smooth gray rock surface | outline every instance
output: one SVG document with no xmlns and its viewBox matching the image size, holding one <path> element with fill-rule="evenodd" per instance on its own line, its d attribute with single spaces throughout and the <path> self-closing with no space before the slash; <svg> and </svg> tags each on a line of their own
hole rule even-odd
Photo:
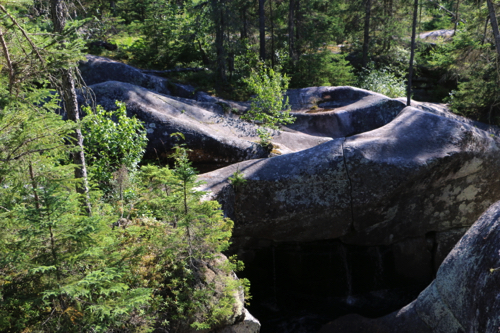
<svg viewBox="0 0 500 333">
<path fill-rule="evenodd" d="M 440 29 L 442 30 L 438 30 L 421 33 L 419 34 L 420 39 L 429 40 L 437 40 L 438 38 L 445 39 L 449 39 L 454 36 L 455 32 L 453 29 Z"/>
<path fill-rule="evenodd" d="M 123 63 L 99 56 L 87 55 L 87 61 L 81 61 L 79 65 L 80 72 L 83 79 L 88 86 L 108 81 L 118 81 L 128 83 L 152 90 L 159 93 L 170 95 L 171 93 L 168 87 L 168 80 L 151 75 L 146 75 L 136 68 Z"/>
<path fill-rule="evenodd" d="M 212 191 L 221 203 L 226 214 L 235 221 L 233 237 L 253 237 L 285 241 L 299 241 L 319 239 L 337 238 L 348 233 L 351 219 L 350 202 L 349 197 L 350 187 L 342 154 L 343 137 L 301 152 L 270 158 L 242 162 L 200 176 L 200 180 L 208 182 L 201 189 Z M 243 173 L 247 182 L 235 191 L 227 179 L 238 170 Z"/>
<path fill-rule="evenodd" d="M 195 163 L 213 163 L 219 165 L 257 158 L 286 154 L 303 150 L 328 141 L 332 138 L 341 138 L 376 129 L 392 121 L 404 107 L 404 103 L 370 91 L 351 87 L 315 87 L 289 90 L 287 94 L 292 110 L 292 114 L 297 118 L 295 123 L 273 132 L 273 145 L 271 153 L 260 147 L 255 125 L 239 120 L 239 116 L 247 111 L 250 103 L 227 101 L 196 90 L 190 86 L 174 83 L 165 78 L 146 74 L 142 71 L 126 64 L 103 57 L 88 55 L 87 60 L 80 63 L 80 71 L 86 83 L 94 91 L 87 96 L 93 96 L 97 104 L 101 104 L 108 109 L 114 109 L 114 100 L 124 101 L 129 109 L 129 114 L 135 114 L 148 124 L 149 142 L 146 157 L 155 159 L 168 156 L 176 142 L 168 136 L 174 132 L 181 132 L 189 138 L 186 143 L 192 151 L 191 157 Z M 80 99 L 82 104 L 91 101 Z"/>
<path fill-rule="evenodd" d="M 148 136 L 147 156 L 151 158 L 165 158 L 170 154 L 175 144 L 184 142 L 191 150 L 190 157 L 193 162 L 232 163 L 255 158 L 267 157 L 270 153 L 260 146 L 256 130 L 257 126 L 239 119 L 238 115 L 231 113 L 227 113 L 219 103 L 203 102 L 160 94 L 132 84 L 115 81 L 108 81 L 90 86 L 94 95 L 95 102 L 109 110 L 116 109 L 115 100 L 122 101 L 127 105 L 128 116 L 136 116 L 146 125 Z M 276 130 L 273 141 L 276 153 L 286 153 L 298 151 L 312 147 L 330 140 L 329 138 L 316 137 L 300 133 L 279 132 Z M 176 132 L 181 132 L 185 137 L 185 142 L 169 136 Z M 80 97 L 80 104 L 85 104 L 84 100 Z"/>
<path fill-rule="evenodd" d="M 391 123 L 372 131 L 346 138 L 340 138 L 294 154 L 240 163 L 199 176 L 207 183 L 201 188 L 208 191 L 223 204 L 224 211 L 235 221 L 234 236 L 246 242 L 252 237 L 278 241 L 306 241 L 339 238 L 345 243 L 369 246 L 393 244 L 411 238 L 430 237 L 432 242 L 441 239 L 437 235 L 453 230 L 464 231 L 493 202 L 500 199 L 500 141 L 498 137 L 467 124 L 407 106 Z M 227 178 L 237 170 L 242 171 L 248 183 L 234 190 Z M 443 253 L 452 248 L 448 240 L 438 245 Z"/>
</svg>

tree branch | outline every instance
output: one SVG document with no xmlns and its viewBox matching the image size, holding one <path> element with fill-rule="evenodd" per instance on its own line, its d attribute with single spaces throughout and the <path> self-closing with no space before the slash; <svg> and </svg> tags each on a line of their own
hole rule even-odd
<svg viewBox="0 0 500 333">
<path fill-rule="evenodd" d="M 434 5 L 434 7 L 444 11 L 446 12 L 455 19 L 457 19 L 457 14 L 456 14 L 439 4 L 437 0 L 427 0 L 430 2 Z M 463 23 L 466 23 L 466 21 L 462 19 L 459 20 Z"/>
<path fill-rule="evenodd" d="M 14 69 L 10 56 L 6 42 L 4 38 L 4 34 L 0 26 L 0 43 L 2 44 L 2 48 L 6 59 L 8 68 L 9 68 L 9 94 L 12 94 L 12 89 L 14 84 L 15 78 L 15 73 Z"/>
<path fill-rule="evenodd" d="M 0 4 L 0 10 L 4 12 L 18 28 L 31 46 L 34 51 L 41 62 L 43 67 L 45 68 L 45 62 L 39 53 L 37 48 L 33 42 L 28 36 L 26 32 L 19 24 L 15 19 L 7 10 L 4 6 Z"/>
</svg>

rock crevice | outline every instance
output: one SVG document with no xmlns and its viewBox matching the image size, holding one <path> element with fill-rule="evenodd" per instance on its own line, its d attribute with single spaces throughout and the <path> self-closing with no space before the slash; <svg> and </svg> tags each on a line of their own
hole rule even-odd
<svg viewBox="0 0 500 333">
<path fill-rule="evenodd" d="M 355 231 L 355 226 L 354 228 L 355 223 L 354 218 L 354 213 L 353 192 L 353 188 L 352 181 L 349 175 L 349 171 L 346 159 L 345 151 L 345 147 L 344 146 L 347 139 L 345 137 L 342 143 L 342 154 L 344 165 L 345 171 L 349 184 L 349 193 L 350 201 L 351 219 L 351 223 L 349 229 L 350 233 L 354 233 Z"/>
</svg>

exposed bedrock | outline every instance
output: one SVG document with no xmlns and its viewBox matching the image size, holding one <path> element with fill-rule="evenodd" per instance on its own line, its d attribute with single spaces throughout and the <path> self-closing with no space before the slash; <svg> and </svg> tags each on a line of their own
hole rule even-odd
<svg viewBox="0 0 500 333">
<path fill-rule="evenodd" d="M 242 162 L 203 175 L 199 178 L 207 183 L 202 188 L 209 191 L 222 203 L 224 211 L 235 221 L 234 235 L 236 243 L 243 247 L 252 247 L 252 241 L 259 239 L 282 242 L 298 242 L 338 238 L 345 244 L 371 246 L 396 244 L 402 266 L 419 270 L 417 262 L 428 264 L 433 259 L 435 268 L 463 233 L 492 202 L 500 199 L 500 170 L 499 139 L 494 135 L 453 119 L 443 117 L 408 106 L 390 123 L 375 130 L 346 138 L 340 138 L 300 152 L 277 157 Z M 248 182 L 235 190 L 227 179 L 237 170 L 242 171 Z"/>
<path fill-rule="evenodd" d="M 477 218 L 494 202 L 500 199 L 500 139 L 493 133 L 479 129 L 470 122 L 447 114 L 441 115 L 406 106 L 395 119 L 378 129 L 345 138 L 337 138 L 312 148 L 282 156 L 241 162 L 200 176 L 207 183 L 200 187 L 222 203 L 225 214 L 234 220 L 233 249 L 246 262 L 246 273 L 254 285 L 254 298 L 251 310 L 263 323 L 262 332 L 289 332 L 299 329 L 312 333 L 323 324 L 340 315 L 353 312 L 373 317 L 384 315 L 409 303 L 435 276 L 436 270 L 452 248 Z M 228 179 L 238 170 L 243 173 L 246 183 L 233 186 Z M 347 321 L 343 327 L 361 327 L 370 320 Z M 310 321 L 304 320 L 309 315 L 303 311 L 310 311 Z M 280 329 L 287 322 L 287 329 Z M 279 324 L 276 318 L 283 318 Z"/>
<path fill-rule="evenodd" d="M 114 101 L 119 100 L 126 103 L 130 115 L 135 114 L 147 124 L 149 141 L 147 149 L 147 158 L 166 157 L 177 142 L 168 136 L 174 132 L 181 132 L 188 137 L 186 143 L 193 152 L 191 157 L 195 163 L 211 163 L 222 165 L 252 159 L 296 152 L 307 149 L 335 138 L 348 136 L 376 129 L 392 121 L 404 107 L 404 103 L 373 92 L 351 87 L 316 87 L 290 90 L 287 92 L 293 115 L 297 118 L 294 124 L 273 132 L 273 148 L 271 152 L 260 147 L 255 125 L 240 120 L 239 115 L 248 111 L 249 103 L 228 101 L 208 95 L 189 86 L 175 83 L 165 78 L 146 74 L 142 71 L 126 64 L 102 57 L 87 55 L 87 61 L 80 62 L 80 70 L 86 83 L 92 90 L 91 94 L 81 94 L 80 103 L 86 103 L 83 96 L 94 97 L 95 102 L 109 109 L 115 108 Z"/>
<path fill-rule="evenodd" d="M 419 295 L 417 299 L 398 311 L 379 319 L 371 319 L 363 318 L 357 315 L 350 315 L 339 319 L 323 327 L 321 333 L 351 332 L 362 333 L 366 332 L 395 333 L 417 332 L 422 333 L 460 333 L 471 332 L 494 333 L 498 332 L 500 325 L 500 300 L 499 296 L 500 276 L 500 202 L 497 202 L 486 211 L 460 240 L 442 263 L 433 282 Z"/>
<path fill-rule="evenodd" d="M 184 143 L 191 149 L 191 159 L 196 163 L 231 163 L 268 156 L 269 152 L 259 144 L 256 129 L 256 125 L 240 120 L 236 114 L 227 113 L 222 106 L 216 103 L 195 101 L 195 100 L 163 95 L 132 84 L 115 81 L 108 81 L 90 86 L 96 102 L 108 110 L 116 109 L 115 100 L 126 103 L 129 116 L 136 116 L 143 121 L 147 129 L 148 137 L 147 156 L 151 158 L 163 158 L 170 154 L 175 144 Z M 275 134 L 274 141 L 277 153 L 287 153 L 309 148 L 330 140 L 329 138 L 317 137 L 301 133 L 280 132 Z M 171 136 L 171 133 L 181 132 L 185 137 L 185 141 Z M 82 97 L 79 101 L 84 104 Z"/>
</svg>

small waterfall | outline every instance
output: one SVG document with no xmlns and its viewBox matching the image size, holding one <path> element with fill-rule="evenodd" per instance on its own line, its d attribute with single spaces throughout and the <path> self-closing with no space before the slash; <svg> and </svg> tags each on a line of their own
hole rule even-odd
<svg viewBox="0 0 500 333">
<path fill-rule="evenodd" d="M 374 282 L 373 289 L 376 289 L 380 287 L 383 283 L 383 272 L 384 274 L 383 267 L 383 259 L 382 254 L 379 247 L 378 246 L 374 248 L 375 266 Z"/>
<path fill-rule="evenodd" d="M 276 310 L 278 309 L 277 294 L 277 282 L 276 265 L 276 261 L 275 246 L 272 247 L 273 266 L 273 281 L 274 303 Z"/>
<path fill-rule="evenodd" d="M 347 293 L 346 298 L 346 303 L 350 305 L 354 304 L 354 298 L 352 295 L 353 288 L 352 287 L 352 276 L 348 255 L 347 250 L 343 244 L 341 244 L 340 247 L 340 256 L 343 262 L 345 270 L 346 278 Z"/>
</svg>

